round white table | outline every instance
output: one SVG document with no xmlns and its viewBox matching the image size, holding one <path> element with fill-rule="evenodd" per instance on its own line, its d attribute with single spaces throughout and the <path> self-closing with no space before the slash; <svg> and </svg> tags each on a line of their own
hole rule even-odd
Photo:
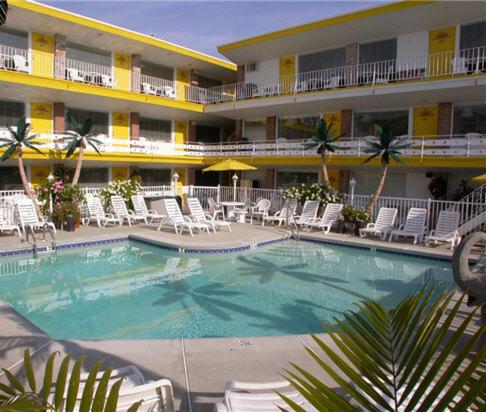
<svg viewBox="0 0 486 412">
<path fill-rule="evenodd" d="M 228 201 L 224 202 L 220 202 L 218 203 L 227 209 L 225 214 L 227 218 L 233 219 L 235 216 L 235 208 L 239 206 L 243 206 L 246 204 L 243 202 L 235 202 Z"/>
</svg>

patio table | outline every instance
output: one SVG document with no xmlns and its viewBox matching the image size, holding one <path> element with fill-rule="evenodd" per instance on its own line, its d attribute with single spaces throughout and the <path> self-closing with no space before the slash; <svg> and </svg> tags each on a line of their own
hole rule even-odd
<svg viewBox="0 0 486 412">
<path fill-rule="evenodd" d="M 227 201 L 225 202 L 220 202 L 218 203 L 224 207 L 225 207 L 226 211 L 225 215 L 229 218 L 231 219 L 235 218 L 235 208 L 239 206 L 243 206 L 246 204 L 243 202 L 239 202 Z"/>
</svg>

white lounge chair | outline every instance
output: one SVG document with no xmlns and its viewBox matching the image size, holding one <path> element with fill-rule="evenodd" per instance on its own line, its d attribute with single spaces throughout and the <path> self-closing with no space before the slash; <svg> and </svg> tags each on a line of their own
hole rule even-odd
<svg viewBox="0 0 486 412">
<path fill-rule="evenodd" d="M 381 240 L 385 240 L 386 238 L 393 229 L 398 210 L 396 208 L 392 208 L 382 207 L 379 212 L 377 217 L 376 222 L 367 224 L 366 228 L 359 229 L 360 238 L 364 238 L 368 234 L 380 236 Z"/>
<path fill-rule="evenodd" d="M 209 210 L 213 217 L 213 219 L 217 219 L 218 215 L 221 215 L 223 221 L 224 219 L 225 221 L 225 214 L 224 207 L 216 203 L 216 202 L 212 197 L 208 197 L 207 202 L 208 202 Z"/>
<path fill-rule="evenodd" d="M 105 87 L 109 87 L 112 88 L 116 86 L 116 84 L 114 80 L 111 76 L 107 75 L 101 75 L 101 85 Z"/>
<path fill-rule="evenodd" d="M 298 225 L 305 225 L 312 222 L 316 219 L 320 203 L 314 200 L 306 200 L 303 207 L 300 215 L 294 216 L 294 222 Z"/>
<path fill-rule="evenodd" d="M 317 411 L 303 396 L 292 388 L 288 381 L 273 382 L 267 383 L 258 383 L 236 382 L 226 383 L 224 402 L 215 404 L 214 412 L 221 412 L 280 411 L 280 408 L 289 409 L 288 405 L 284 402 L 276 392 L 277 391 L 285 395 L 306 411 L 310 412 Z"/>
<path fill-rule="evenodd" d="M 333 203 L 328 203 L 325 208 L 325 209 L 321 218 L 316 218 L 315 220 L 305 224 L 305 229 L 310 229 L 314 227 L 317 228 L 321 228 L 324 233 L 329 233 L 332 227 L 339 218 L 340 215 L 343 208 L 343 204 Z"/>
<path fill-rule="evenodd" d="M 94 197 L 88 198 L 87 197 L 88 216 L 89 217 L 85 218 L 83 223 L 87 225 L 93 220 L 95 220 L 100 228 L 105 228 L 108 223 L 118 224 L 120 227 L 123 223 L 122 219 L 118 218 L 111 214 L 106 214 L 103 208 L 100 197 Z"/>
<path fill-rule="evenodd" d="M 458 212 L 450 211 L 441 211 L 439 215 L 435 229 L 430 232 L 425 241 L 427 247 L 432 243 L 450 243 L 452 250 L 460 243 L 461 237 L 459 236 L 458 229 L 460 216 Z"/>
<path fill-rule="evenodd" d="M 414 246 L 418 241 L 422 242 L 424 236 L 426 231 L 427 209 L 423 208 L 417 208 L 411 207 L 408 212 L 405 223 L 401 225 L 398 229 L 393 230 L 390 234 L 389 241 L 391 242 L 394 236 L 399 237 L 401 236 L 406 237 L 414 237 Z"/>
<path fill-rule="evenodd" d="M 54 224 L 51 222 L 45 222 L 43 217 L 39 217 L 35 208 L 34 204 L 32 200 L 27 198 L 28 199 L 22 199 L 17 202 L 17 206 L 18 216 L 20 224 L 21 229 L 25 234 L 27 227 L 31 229 L 32 233 L 37 230 L 42 230 L 45 235 L 46 230 L 51 230 L 55 235 L 56 231 Z"/>
<path fill-rule="evenodd" d="M 273 216 L 268 216 L 264 218 L 264 221 L 272 223 L 278 222 L 278 226 L 280 226 L 288 221 L 289 223 L 293 223 L 293 216 L 295 212 L 297 205 L 297 202 L 292 203 L 284 204 L 281 210 L 276 212 Z"/>
<path fill-rule="evenodd" d="M 16 231 L 20 239 L 21 233 L 19 225 L 7 223 L 7 222 L 4 216 L 3 210 L 0 207 L 0 232 L 9 232 L 11 233 Z"/>
<path fill-rule="evenodd" d="M 68 80 L 78 81 L 79 82 L 83 82 L 85 81 L 85 77 L 84 76 L 78 69 L 72 68 L 66 68 Z"/>
<path fill-rule="evenodd" d="M 160 231 L 160 230 L 164 224 L 168 224 L 172 225 L 176 233 L 177 234 L 182 233 L 184 229 L 188 230 L 191 236 L 193 236 L 193 229 L 206 230 L 210 235 L 210 226 L 206 223 L 201 223 L 193 222 L 188 216 L 183 216 L 178 204 L 176 200 L 172 198 L 164 199 L 165 208 L 168 216 L 162 218 L 159 226 L 157 230 Z"/>
<path fill-rule="evenodd" d="M 266 199 L 262 199 L 258 201 L 258 202 L 255 206 L 251 208 L 250 213 L 250 223 L 253 223 L 253 218 L 260 218 L 262 222 L 262 226 L 264 226 L 265 218 L 268 217 L 269 212 L 271 205 L 271 204 L 270 200 Z"/>
<path fill-rule="evenodd" d="M 14 67 L 16 71 L 28 72 L 29 71 L 26 57 L 17 54 L 13 56 Z"/>
<path fill-rule="evenodd" d="M 163 216 L 158 214 L 157 210 L 149 210 L 145 202 L 143 195 L 133 195 L 131 198 L 134 207 L 134 211 L 136 215 L 145 216 L 146 219 L 149 219 L 150 224 L 155 220 L 160 220 Z"/>
<path fill-rule="evenodd" d="M 195 222 L 208 224 L 213 230 L 216 234 L 216 229 L 224 227 L 228 229 L 231 233 L 231 223 L 223 220 L 217 220 L 213 219 L 211 213 L 205 213 L 202 207 L 198 198 L 188 198 L 187 202 L 191 215 Z"/>
<path fill-rule="evenodd" d="M 111 203 L 114 213 L 116 217 L 122 220 L 122 222 L 126 220 L 130 228 L 132 221 L 144 221 L 148 225 L 147 217 L 141 214 L 136 214 L 132 212 L 129 212 L 126 206 L 124 199 L 120 195 L 111 196 Z"/>
</svg>

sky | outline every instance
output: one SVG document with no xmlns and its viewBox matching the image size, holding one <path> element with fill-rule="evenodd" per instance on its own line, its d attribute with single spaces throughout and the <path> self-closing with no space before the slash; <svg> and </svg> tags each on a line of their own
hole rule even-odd
<svg viewBox="0 0 486 412">
<path fill-rule="evenodd" d="M 179 0 L 175 1 L 153 0 L 148 1 L 138 0 L 37 0 L 43 3 L 139 32 L 150 35 L 217 57 L 225 58 L 217 52 L 217 46 L 244 38 L 300 24 L 309 22 L 384 3 L 384 1 L 326 1 L 322 0 L 306 1 L 302 0 L 286 1 L 260 1 L 256 0 L 236 1 L 197 1 Z"/>
</svg>

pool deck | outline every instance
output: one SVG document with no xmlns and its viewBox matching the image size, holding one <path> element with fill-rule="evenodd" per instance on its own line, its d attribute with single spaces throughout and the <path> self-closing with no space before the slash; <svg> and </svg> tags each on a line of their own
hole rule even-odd
<svg viewBox="0 0 486 412">
<path fill-rule="evenodd" d="M 214 403 L 222 399 L 225 382 L 232 380 L 259 382 L 282 380 L 281 376 L 292 361 L 316 374 L 334 387 L 332 380 L 317 368 L 305 349 L 318 349 L 309 335 L 296 335 L 272 337 L 212 338 L 196 339 L 148 340 L 113 340 L 95 341 L 53 340 L 30 322 L 18 314 L 5 303 L 0 302 L 0 365 L 16 374 L 22 366 L 23 350 L 29 348 L 32 352 L 34 365 L 43 365 L 49 354 L 57 350 L 63 353 L 71 353 L 75 356 L 87 355 L 88 366 L 100 359 L 106 359 L 105 364 L 116 367 L 132 364 L 137 366 L 147 379 L 169 378 L 174 386 L 177 410 L 193 412 L 211 411 Z M 167 230 L 158 233 L 153 226 L 147 227 L 139 225 L 131 229 L 126 226 L 101 229 L 94 227 L 82 227 L 73 232 L 58 232 L 57 244 L 84 242 L 99 239 L 123 238 L 132 235 L 146 240 L 163 242 L 181 248 L 200 248 L 237 247 L 282 239 L 287 235 L 283 229 L 245 224 L 241 225 L 233 224 L 233 233 L 219 231 L 217 235 L 198 234 L 191 238 L 187 233 L 179 237 Z M 392 251 L 418 252 L 433 257 L 449 258 L 452 252 L 442 247 L 428 249 L 421 246 L 414 246 L 370 240 L 334 233 L 326 235 L 317 232 L 301 234 L 301 239 L 324 240 L 361 247 L 378 248 L 388 248 Z M 0 251 L 32 247 L 21 243 L 14 236 L 0 235 Z M 464 305 L 460 316 L 466 316 L 472 310 Z M 472 326 L 473 331 L 479 326 L 478 316 Z M 321 334 L 324 340 L 334 346 L 327 335 Z M 0 373 L 0 380 L 6 379 Z M 40 374 L 40 367 L 35 371 Z"/>
</svg>

